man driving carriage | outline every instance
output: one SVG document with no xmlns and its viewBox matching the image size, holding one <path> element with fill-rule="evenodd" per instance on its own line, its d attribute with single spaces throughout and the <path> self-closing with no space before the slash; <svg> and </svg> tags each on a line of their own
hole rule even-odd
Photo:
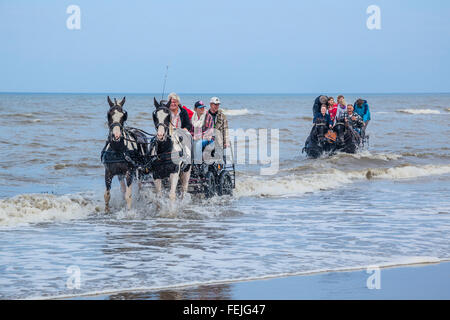
<svg viewBox="0 0 450 320">
<path fill-rule="evenodd" d="M 184 108 L 182 106 L 180 102 L 180 97 L 175 93 L 171 93 L 168 95 L 168 99 L 171 103 L 169 107 L 170 113 L 171 113 L 170 120 L 173 127 L 176 128 L 186 129 L 188 131 L 192 131 L 192 124 L 189 115 L 188 111 Z"/>
</svg>

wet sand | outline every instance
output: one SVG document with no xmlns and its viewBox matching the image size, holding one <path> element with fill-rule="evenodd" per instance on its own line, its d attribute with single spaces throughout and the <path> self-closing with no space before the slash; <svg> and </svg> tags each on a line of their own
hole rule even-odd
<svg viewBox="0 0 450 320">
<path fill-rule="evenodd" d="M 365 300 L 392 299 L 450 299 L 450 262 L 436 264 L 416 265 L 380 269 L 380 276 L 379 289 L 368 289 L 367 283 L 369 277 L 374 276 L 374 272 L 368 273 L 364 270 L 322 273 L 310 275 L 295 276 L 229 283 L 178 288 L 166 290 L 143 292 L 127 292 L 115 294 L 86 297 L 80 299 L 128 299 L 151 300 L 204 300 L 208 299 L 229 300 L 275 300 L 332 299 L 361 299 Z M 369 281 L 372 285 L 377 286 L 376 281 Z"/>
</svg>

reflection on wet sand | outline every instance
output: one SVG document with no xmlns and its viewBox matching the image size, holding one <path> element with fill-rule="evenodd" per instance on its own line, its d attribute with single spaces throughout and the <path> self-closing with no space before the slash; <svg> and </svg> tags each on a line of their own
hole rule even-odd
<svg viewBox="0 0 450 320">
<path fill-rule="evenodd" d="M 200 287 L 184 288 L 158 291 L 137 293 L 135 292 L 125 292 L 109 296 L 108 299 L 113 300 L 231 300 L 231 285 L 227 284 L 220 284 L 221 285 L 198 286 Z"/>
</svg>

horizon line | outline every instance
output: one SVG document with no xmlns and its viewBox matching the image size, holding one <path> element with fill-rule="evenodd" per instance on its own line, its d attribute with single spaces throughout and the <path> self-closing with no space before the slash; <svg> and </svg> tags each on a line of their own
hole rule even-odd
<svg viewBox="0 0 450 320">
<path fill-rule="evenodd" d="M 83 92 L 45 91 L 0 91 L 0 94 L 83 94 L 102 95 L 100 94 L 109 95 L 115 94 L 138 95 L 160 95 L 160 93 L 148 92 L 100 92 L 102 91 L 97 92 L 91 91 L 87 92 Z M 270 92 L 266 93 L 252 92 L 214 92 L 216 93 L 208 92 L 180 92 L 176 94 L 183 95 L 284 95 L 315 95 L 321 93 L 314 92 Z M 355 95 L 370 94 L 376 95 L 377 94 L 450 94 L 450 92 L 392 92 L 328 92 L 328 94 L 351 94 Z M 327 95 L 323 93 L 322 94 Z"/>
</svg>

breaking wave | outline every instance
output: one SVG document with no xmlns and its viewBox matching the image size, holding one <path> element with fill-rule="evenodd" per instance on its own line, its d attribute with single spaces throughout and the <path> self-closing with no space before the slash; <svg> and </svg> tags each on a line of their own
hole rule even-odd
<svg viewBox="0 0 450 320">
<path fill-rule="evenodd" d="M 351 158 L 359 160 L 375 160 L 388 161 L 397 160 L 403 157 L 404 156 L 400 154 L 390 153 L 371 153 L 371 152 L 367 150 L 363 150 L 363 151 L 353 154 L 345 153 L 339 153 L 334 156 L 336 158 Z M 332 158 L 329 159 L 333 159 L 333 156 Z"/>
<path fill-rule="evenodd" d="M 323 168 L 324 172 L 316 173 L 310 173 L 303 167 L 296 168 L 283 172 L 288 174 L 269 179 L 263 176 L 239 176 L 236 183 L 235 197 L 284 197 L 297 196 L 318 191 L 338 188 L 344 185 L 360 181 L 375 179 L 396 180 L 409 179 L 437 175 L 450 174 L 450 165 L 426 165 L 420 166 L 405 165 L 389 168 L 373 168 L 354 171 L 346 171 L 328 168 Z M 52 222 L 61 222 L 86 218 L 90 215 L 98 213 L 103 211 L 103 200 L 93 194 L 73 194 L 63 195 L 41 194 L 24 194 L 0 200 L 0 227 L 8 227 L 33 223 Z M 136 218 L 135 214 L 148 211 L 148 204 L 142 204 L 146 210 L 140 210 L 128 212 L 122 210 L 121 197 L 117 195 L 113 195 L 111 204 L 113 208 L 120 210 L 116 218 L 123 219 L 125 214 L 128 218 Z M 204 216 L 203 212 L 195 212 L 191 210 L 183 210 L 178 218 L 198 219 Z M 218 197 L 208 200 L 216 202 L 227 201 L 232 199 L 222 199 Z M 140 209 L 139 202 L 135 202 L 136 209 Z"/>
<path fill-rule="evenodd" d="M 409 114 L 440 114 L 440 112 L 439 110 L 427 109 L 399 109 L 401 110 L 396 110 L 397 112 Z"/>
<path fill-rule="evenodd" d="M 344 185 L 359 181 L 375 179 L 396 180 L 410 179 L 428 176 L 450 174 L 450 165 L 441 165 L 443 166 L 430 165 L 418 166 L 408 165 L 389 168 L 379 168 L 367 169 L 356 171 L 343 171 L 335 169 L 327 169 L 322 173 L 305 174 L 305 175 L 292 174 L 268 180 L 261 177 L 244 177 L 236 182 L 236 188 L 235 195 L 238 197 L 248 197 L 252 196 L 261 197 L 282 197 L 295 196 L 318 191 L 332 189 L 340 187 Z"/>
<path fill-rule="evenodd" d="M 238 116 L 250 114 L 250 112 L 249 110 L 245 108 L 246 109 L 223 109 L 223 112 L 228 116 Z"/>
<path fill-rule="evenodd" d="M 0 200 L 0 227 L 7 227 L 32 223 L 53 222 L 58 221 L 60 222 L 74 219 L 85 218 L 90 214 L 99 210 L 98 203 L 88 197 L 80 195 L 65 195 L 59 196 L 48 194 L 23 194 L 14 197 Z"/>
</svg>

